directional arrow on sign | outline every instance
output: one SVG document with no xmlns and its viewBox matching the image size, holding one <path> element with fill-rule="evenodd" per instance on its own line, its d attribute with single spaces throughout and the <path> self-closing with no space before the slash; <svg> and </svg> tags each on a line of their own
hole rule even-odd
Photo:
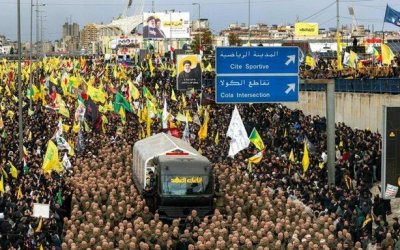
<svg viewBox="0 0 400 250">
<path fill-rule="evenodd" d="M 292 91 L 295 92 L 295 88 L 296 84 L 295 83 L 294 83 L 287 84 L 288 87 L 285 92 L 287 94 L 289 94 L 291 90 Z"/>
<path fill-rule="evenodd" d="M 295 63 L 296 56 L 294 55 L 290 55 L 286 57 L 288 57 L 288 59 L 285 64 L 288 65 L 291 63 Z"/>
</svg>

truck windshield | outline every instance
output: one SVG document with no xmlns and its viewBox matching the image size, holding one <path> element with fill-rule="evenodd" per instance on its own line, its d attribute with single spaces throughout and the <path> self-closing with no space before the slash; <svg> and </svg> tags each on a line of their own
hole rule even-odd
<svg viewBox="0 0 400 250">
<path fill-rule="evenodd" d="M 162 177 L 162 194 L 179 195 L 190 195 L 205 194 L 209 183 L 209 177 L 204 175 L 205 176 L 175 176 L 167 175 Z"/>
</svg>

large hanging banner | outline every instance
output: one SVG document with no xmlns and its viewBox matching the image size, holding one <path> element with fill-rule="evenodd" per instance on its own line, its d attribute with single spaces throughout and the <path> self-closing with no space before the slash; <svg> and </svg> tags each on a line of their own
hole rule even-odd
<svg viewBox="0 0 400 250">
<path fill-rule="evenodd" d="M 154 12 L 156 13 L 148 12 L 144 12 L 143 15 L 144 24 L 143 31 L 143 39 L 173 39 L 190 38 L 190 16 L 189 12 L 181 12 L 177 13 L 173 12 Z"/>
<path fill-rule="evenodd" d="M 296 37 L 313 36 L 318 36 L 319 32 L 319 27 L 318 23 L 311 23 L 299 22 L 295 24 L 295 35 Z"/>
<path fill-rule="evenodd" d="M 201 55 L 191 54 L 189 55 L 177 55 L 177 90 L 188 90 L 190 89 L 201 90 L 202 75 L 201 66 Z"/>
</svg>

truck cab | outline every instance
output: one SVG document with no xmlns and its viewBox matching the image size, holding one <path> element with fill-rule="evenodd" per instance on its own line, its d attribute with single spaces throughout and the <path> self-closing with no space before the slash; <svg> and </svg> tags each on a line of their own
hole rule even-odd
<svg viewBox="0 0 400 250">
<path fill-rule="evenodd" d="M 159 133 L 135 142 L 133 149 L 133 162 L 132 166 L 133 180 L 137 189 L 142 194 L 146 201 L 146 203 L 153 211 L 157 210 L 161 218 L 168 220 L 175 218 L 184 218 L 190 214 L 191 210 L 196 210 L 200 217 L 213 213 L 214 179 L 213 172 L 211 164 L 207 158 L 203 156 L 187 142 L 181 139 L 165 133 Z"/>
<path fill-rule="evenodd" d="M 155 181 L 156 200 L 155 204 L 160 216 L 169 218 L 186 217 L 194 209 L 198 212 L 199 216 L 204 216 L 213 212 L 214 178 L 211 165 L 207 158 L 202 156 L 184 155 L 164 155 L 153 158 L 154 165 Z"/>
</svg>

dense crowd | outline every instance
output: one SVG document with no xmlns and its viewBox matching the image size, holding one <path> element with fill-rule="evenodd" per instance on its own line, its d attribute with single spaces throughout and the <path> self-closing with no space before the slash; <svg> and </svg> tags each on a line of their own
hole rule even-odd
<svg viewBox="0 0 400 250">
<path fill-rule="evenodd" d="M 394 57 L 390 65 L 382 64 L 382 62 L 377 59 L 372 60 L 371 58 L 364 60 L 358 60 L 354 67 L 348 66 L 342 66 L 342 69 L 338 70 L 338 64 L 336 58 L 320 58 L 316 55 L 314 55 L 312 63 L 303 63 L 300 68 L 300 77 L 303 79 L 319 79 L 334 78 L 357 79 L 366 79 L 389 78 L 396 78 L 400 77 L 400 69 L 398 66 L 400 62 L 400 56 L 398 55 Z"/>
<path fill-rule="evenodd" d="M 227 157 L 230 139 L 226 134 L 234 105 L 201 104 L 199 94 L 194 91 L 182 92 L 175 89 L 176 72 L 168 63 L 160 64 L 144 60 L 139 66 L 107 65 L 100 59 L 58 59 L 50 58 L 34 65 L 33 83 L 40 90 L 42 86 L 49 90 L 47 94 L 37 98 L 24 96 L 24 161 L 19 161 L 15 73 L 16 65 L 9 62 L 0 62 L 1 112 L 4 123 L 0 136 L 2 163 L 0 173 L 5 189 L 0 198 L 0 249 L 170 249 L 380 249 L 400 249 L 400 226 L 396 219 L 393 223 L 387 219 L 391 202 L 378 197 L 372 197 L 370 190 L 375 181 L 379 181 L 381 168 L 380 135 L 371 131 L 352 129 L 340 123 L 336 126 L 336 157 L 335 186 L 327 185 L 325 118 L 307 116 L 299 110 L 290 110 L 279 104 L 267 104 L 239 105 L 238 108 L 248 133 L 255 127 L 265 143 L 264 157 L 259 164 L 248 165 L 248 158 L 259 152 L 252 144 L 233 158 Z M 209 216 L 200 219 L 195 210 L 185 218 L 176 219 L 168 224 L 160 220 L 159 214 L 151 209 L 132 183 L 132 148 L 135 141 L 163 130 L 160 115 L 163 108 L 163 98 L 167 102 L 169 112 L 176 117 L 178 113 L 188 113 L 194 119 L 190 124 L 190 143 L 212 162 L 216 178 L 215 211 Z M 48 143 L 58 130 L 60 117 L 64 123 L 63 134 L 75 152 L 60 148 L 60 157 L 68 153 L 72 166 L 61 171 L 43 172 L 42 165 Z M 129 101 L 133 112 L 127 111 L 125 115 L 108 108 L 119 93 Z M 50 219 L 32 217 L 33 202 L 50 204 Z M 206 110 L 210 117 L 207 138 L 199 141 L 198 134 Z M 105 102 L 93 102 L 88 90 L 89 86 L 101 89 L 105 96 Z M 310 153 L 310 167 L 305 173 L 301 163 L 305 140 Z M 98 116 L 91 111 L 85 122 L 78 123 L 80 102 L 86 106 L 86 113 L 98 107 Z M 60 114 L 56 108 L 61 96 L 70 114 L 69 118 Z M 24 93 L 29 89 L 29 64 L 24 63 Z M 186 123 L 172 118 L 169 125 L 183 131 Z M 156 110 L 151 120 L 142 118 L 145 107 Z M 212 96 L 213 88 L 205 88 L 202 96 Z M 132 98 L 132 86 L 140 92 L 140 97 Z M 13 165 L 19 172 L 15 179 L 11 174 Z M 289 160 L 289 154 L 293 149 L 295 160 Z M 209 78 L 214 72 L 205 72 Z"/>
</svg>

